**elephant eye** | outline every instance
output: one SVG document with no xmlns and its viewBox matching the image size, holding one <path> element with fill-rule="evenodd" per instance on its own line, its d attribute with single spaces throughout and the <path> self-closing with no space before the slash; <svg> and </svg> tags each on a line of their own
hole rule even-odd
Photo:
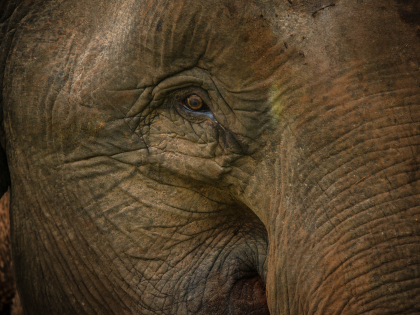
<svg viewBox="0 0 420 315">
<path fill-rule="evenodd" d="M 195 111 L 208 111 L 209 109 L 207 105 L 200 96 L 196 95 L 197 94 L 194 94 L 190 95 L 185 98 L 184 105 L 189 109 Z"/>
</svg>

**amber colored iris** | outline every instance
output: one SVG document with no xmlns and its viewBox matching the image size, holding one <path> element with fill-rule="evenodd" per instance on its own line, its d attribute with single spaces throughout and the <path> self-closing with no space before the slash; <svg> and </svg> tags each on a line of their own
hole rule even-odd
<svg viewBox="0 0 420 315">
<path fill-rule="evenodd" d="M 194 110 L 199 110 L 203 107 L 204 103 L 202 99 L 202 98 L 197 95 L 192 95 L 186 98 L 186 105 L 190 108 Z"/>
</svg>

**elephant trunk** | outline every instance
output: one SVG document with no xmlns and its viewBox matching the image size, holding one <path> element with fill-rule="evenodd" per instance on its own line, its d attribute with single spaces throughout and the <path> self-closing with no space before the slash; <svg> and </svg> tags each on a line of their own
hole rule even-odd
<svg viewBox="0 0 420 315">
<path fill-rule="evenodd" d="M 407 77 L 400 76 L 400 81 L 387 91 L 371 91 L 370 96 L 354 97 L 353 90 L 346 96 L 338 91 L 343 85 L 336 84 L 334 89 L 325 92 L 318 104 L 315 98 L 309 102 L 302 111 L 286 111 L 282 117 L 286 122 L 281 132 L 281 144 L 268 144 L 258 171 L 245 191 L 245 202 L 257 213 L 268 230 L 269 250 L 266 278 L 267 298 L 271 314 L 396 314 L 420 311 L 420 305 L 412 305 L 415 296 L 420 295 L 420 257 L 418 247 L 420 236 L 420 114 L 418 108 L 420 101 L 418 87 Z M 349 74 L 349 80 L 358 76 L 355 72 Z"/>
</svg>

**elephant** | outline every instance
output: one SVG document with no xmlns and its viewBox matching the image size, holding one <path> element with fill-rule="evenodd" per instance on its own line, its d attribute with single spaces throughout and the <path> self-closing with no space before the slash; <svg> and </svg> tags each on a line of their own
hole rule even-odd
<svg viewBox="0 0 420 315">
<path fill-rule="evenodd" d="M 8 218 L 8 199 L 6 194 L 4 198 L 0 198 L 0 313 L 10 313 L 11 306 L 13 298 L 15 291 L 13 275 L 11 263 L 10 237 L 8 229 L 10 224 Z"/>
<path fill-rule="evenodd" d="M 272 314 L 284 315 L 420 314 L 420 1 L 412 0 L 8 0 L 1 2 L 0 39 L 0 105 L 1 173 L 0 195 L 10 186 L 11 241 L 14 269 L 20 300 L 26 314 Z"/>
<path fill-rule="evenodd" d="M 20 305 L 19 297 L 16 291 L 11 255 L 10 240 L 10 234 L 9 205 L 9 192 L 6 192 L 0 200 L 0 314 L 11 315 L 22 315 L 23 311 Z"/>
</svg>

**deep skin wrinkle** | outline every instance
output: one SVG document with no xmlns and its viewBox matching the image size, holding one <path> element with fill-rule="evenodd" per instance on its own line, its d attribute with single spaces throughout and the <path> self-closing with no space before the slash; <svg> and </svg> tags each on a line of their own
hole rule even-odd
<svg viewBox="0 0 420 315">
<path fill-rule="evenodd" d="M 418 58 L 420 51 L 415 21 L 418 7 L 413 1 L 375 0 L 365 3 L 355 0 L 330 2 L 294 1 L 93 1 L 45 1 L 23 2 L 9 20 L 9 36 L 2 40 L 2 57 L 6 55 L 2 95 L 6 149 L 12 184 L 12 237 L 18 284 L 24 308 L 32 314 L 232 314 L 390 314 L 418 312 L 420 300 L 420 253 L 418 149 L 420 144 Z M 209 108 L 198 112 L 184 107 L 186 97 L 197 94 Z"/>
</svg>

